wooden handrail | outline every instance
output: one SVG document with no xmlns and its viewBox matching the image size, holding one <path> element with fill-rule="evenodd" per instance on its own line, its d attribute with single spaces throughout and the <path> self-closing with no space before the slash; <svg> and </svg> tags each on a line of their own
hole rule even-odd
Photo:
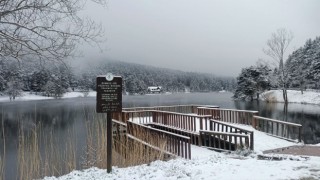
<svg viewBox="0 0 320 180">
<path fill-rule="evenodd" d="M 290 125 L 291 126 L 302 127 L 302 125 L 300 124 L 288 122 L 278 120 L 274 119 L 267 118 L 259 116 L 252 116 L 255 118 L 261 120 L 259 119 L 268 121 L 273 122 L 274 122 L 282 124 Z"/>
<path fill-rule="evenodd" d="M 136 111 L 123 111 L 121 112 L 128 113 L 136 113 L 151 112 L 159 112 L 161 113 L 172 114 L 185 116 L 194 117 L 211 117 L 211 115 L 205 115 L 189 114 L 181 113 L 168 111 L 152 110 L 140 110 Z"/>
<path fill-rule="evenodd" d="M 127 124 L 114 119 L 112 119 L 112 122 L 120 125 L 126 127 L 127 125 Z"/>
<path fill-rule="evenodd" d="M 248 135 L 241 134 L 237 133 L 223 132 L 212 131 L 204 130 L 200 130 L 200 134 L 202 132 L 210 134 L 226 135 L 231 135 L 239 137 L 248 137 Z"/>
<path fill-rule="evenodd" d="M 213 108 L 207 108 L 201 107 L 196 111 L 201 115 L 209 114 L 211 115 L 213 119 L 219 120 L 225 122 L 235 123 L 248 125 L 252 125 L 253 121 L 253 116 L 258 114 L 258 111 L 250 111 L 233 109 L 229 109 Z"/>
<path fill-rule="evenodd" d="M 250 136 L 236 133 L 221 132 L 202 130 L 200 130 L 200 137 L 202 145 L 206 146 L 207 147 L 222 149 L 227 150 L 236 150 L 239 148 L 238 143 L 239 141 L 241 149 L 243 146 L 250 147 L 249 137 Z M 244 145 L 243 143 L 244 140 Z M 217 135 L 217 139 L 216 137 Z"/>
<path fill-rule="evenodd" d="M 129 121 L 127 123 L 127 133 L 147 143 L 157 147 L 160 148 L 161 142 L 162 144 L 161 140 L 165 141 L 166 145 L 165 149 L 169 152 L 185 158 L 187 159 L 191 159 L 191 150 L 190 137 L 180 135 L 166 131 L 161 130 L 146 126 L 145 125 L 136 123 Z"/>
<path fill-rule="evenodd" d="M 172 112 L 189 113 L 197 113 L 197 108 L 200 107 L 215 108 L 219 108 L 219 106 L 213 105 L 204 105 L 191 104 L 187 105 L 175 105 L 163 106 L 145 107 L 141 107 L 127 108 L 123 108 L 123 111 L 129 111 L 146 110 L 153 110 L 168 111 Z"/>
<path fill-rule="evenodd" d="M 259 116 L 253 116 L 253 120 L 254 128 L 267 133 L 284 138 L 294 140 L 294 138 L 290 137 L 289 130 L 291 129 L 293 133 L 294 129 L 291 128 L 296 128 L 298 129 L 298 138 L 297 136 L 298 142 L 301 142 L 302 141 L 302 137 L 301 133 L 302 129 L 302 125 L 300 124 L 288 122 L 272 119 Z M 259 121 L 261 120 L 265 122 L 266 123 L 260 123 Z"/>
<path fill-rule="evenodd" d="M 160 133 L 168 134 L 174 136 L 175 136 L 189 140 L 191 138 L 189 137 L 177 134 L 162 130 L 154 128 L 147 126 L 142 125 L 137 123 L 131 122 L 129 122 L 136 125 L 143 126 L 145 128 L 153 130 L 151 131 L 156 131 Z"/>
<path fill-rule="evenodd" d="M 250 139 L 249 145 L 251 150 L 254 150 L 254 132 L 231 125 L 226 123 L 215 120 L 210 119 L 210 131 L 216 131 L 216 129 L 221 130 L 219 128 L 220 125 L 222 131 L 231 132 L 229 133 L 234 133 L 234 132 L 242 134 L 243 133 L 249 136 L 250 137 L 249 141 Z M 216 128 L 216 123 L 218 127 Z M 224 128 L 225 127 L 227 128 Z"/>
<path fill-rule="evenodd" d="M 207 109 L 222 110 L 228 111 L 241 112 L 255 113 L 259 113 L 259 111 L 255 111 L 245 110 L 234 109 L 230 109 L 216 108 L 201 107 L 198 107 L 198 109 Z"/>
</svg>

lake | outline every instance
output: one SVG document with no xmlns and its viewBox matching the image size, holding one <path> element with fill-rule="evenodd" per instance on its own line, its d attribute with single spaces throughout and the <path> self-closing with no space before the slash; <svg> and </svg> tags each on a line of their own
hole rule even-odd
<svg viewBox="0 0 320 180">
<path fill-rule="evenodd" d="M 57 140 L 62 142 L 68 137 L 71 130 L 76 136 L 77 151 L 81 152 L 86 143 L 86 136 L 84 119 L 87 119 L 94 114 L 96 102 L 95 98 L 74 98 L 70 99 L 10 102 L 0 103 L 0 116 L 3 121 L 6 139 L 6 171 L 7 177 L 11 174 L 16 174 L 17 150 L 19 123 L 21 121 L 25 130 L 32 129 L 37 123 L 41 122 L 41 127 L 44 134 L 53 130 L 57 136 Z M 233 101 L 231 97 L 232 93 L 184 93 L 172 94 L 150 95 L 123 96 L 123 107 L 159 106 L 160 105 L 182 105 L 187 104 L 216 105 L 225 108 L 249 110 L 258 110 L 260 116 L 291 122 L 298 123 L 303 125 L 302 136 L 304 142 L 310 144 L 315 144 L 320 143 L 320 106 L 316 105 L 296 104 L 289 104 L 286 112 L 284 110 L 284 104 L 280 103 L 268 103 L 255 101 L 251 102 L 237 101 Z M 3 144 L 0 144 L 1 153 L 3 150 Z M 1 139 L 0 143 L 4 140 L 1 132 Z"/>
</svg>

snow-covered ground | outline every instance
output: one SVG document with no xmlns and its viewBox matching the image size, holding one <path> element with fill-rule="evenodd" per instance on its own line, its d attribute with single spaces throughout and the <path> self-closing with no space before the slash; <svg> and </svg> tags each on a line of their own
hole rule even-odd
<svg viewBox="0 0 320 180">
<path fill-rule="evenodd" d="M 266 160 L 260 160 L 256 157 L 263 152 L 261 151 L 277 148 L 289 146 L 298 144 L 295 143 L 269 136 L 262 132 L 257 131 L 249 126 L 240 126 L 249 130 L 254 130 L 255 138 L 255 148 L 254 152 L 248 153 L 248 151 L 236 152 L 230 154 L 226 153 L 220 153 L 203 148 L 202 147 L 192 146 L 192 156 L 191 160 L 188 160 L 180 158 L 174 159 L 166 162 L 162 161 L 158 161 L 138 166 L 123 168 L 113 167 L 112 173 L 108 174 L 106 170 L 93 167 L 89 169 L 78 171 L 74 171 L 66 175 L 57 178 L 55 177 L 46 177 L 45 180 L 53 180 L 57 179 L 64 180 L 89 180 L 124 179 L 190 179 L 223 179 L 230 180 L 257 179 L 261 180 L 278 179 L 320 179 L 320 157 L 310 157 L 306 159 L 299 156 L 285 155 L 271 155 L 269 156 L 283 157 L 288 159 L 280 161 Z"/>
<path fill-rule="evenodd" d="M 302 95 L 301 91 L 293 90 L 289 90 L 287 91 L 288 95 L 288 102 L 293 103 L 315 104 L 316 104 L 320 105 L 320 92 L 308 91 L 304 91 Z M 266 92 L 261 95 L 261 99 L 266 101 L 273 102 L 284 102 L 282 92 L 282 90 L 271 90 Z"/>
<path fill-rule="evenodd" d="M 28 92 L 23 92 L 21 96 L 17 97 L 16 97 L 15 101 L 20 101 L 37 100 L 54 99 L 53 97 L 48 97 L 40 95 L 32 94 Z M 84 93 L 80 92 L 67 92 L 60 98 L 71 98 L 80 97 L 84 97 Z M 9 96 L 0 96 L 0 102 L 5 102 L 10 101 Z M 94 97 L 96 96 L 96 92 L 94 91 L 90 91 L 87 96 L 90 97 Z"/>
</svg>

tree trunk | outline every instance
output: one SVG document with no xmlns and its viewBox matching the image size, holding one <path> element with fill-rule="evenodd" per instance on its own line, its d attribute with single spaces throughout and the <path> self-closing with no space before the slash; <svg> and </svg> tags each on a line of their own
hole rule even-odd
<svg viewBox="0 0 320 180">
<path fill-rule="evenodd" d="M 284 103 L 287 104 L 288 103 L 287 90 L 286 88 L 283 88 L 283 95 Z"/>
</svg>

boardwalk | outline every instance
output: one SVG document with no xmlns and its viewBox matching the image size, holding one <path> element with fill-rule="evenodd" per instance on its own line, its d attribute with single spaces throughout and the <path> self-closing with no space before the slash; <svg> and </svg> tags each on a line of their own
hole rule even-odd
<svg viewBox="0 0 320 180">
<path fill-rule="evenodd" d="M 223 109 L 216 106 L 206 105 L 181 105 L 177 106 L 164 106 L 150 107 L 124 108 L 122 114 L 116 114 L 113 118 L 122 122 L 122 126 L 125 125 L 127 130 L 126 132 L 130 137 L 134 137 L 154 147 L 160 148 L 160 143 L 155 139 L 166 143 L 163 149 L 169 153 L 189 159 L 191 158 L 191 144 L 205 147 L 217 150 L 232 151 L 239 149 L 249 149 L 254 150 L 254 134 L 253 130 L 248 130 L 237 126 L 237 124 L 250 126 L 257 130 L 261 131 L 276 137 L 297 141 L 301 142 L 301 130 L 302 126 L 298 124 L 283 122 L 258 116 L 258 111 L 247 111 L 241 110 Z"/>
</svg>

